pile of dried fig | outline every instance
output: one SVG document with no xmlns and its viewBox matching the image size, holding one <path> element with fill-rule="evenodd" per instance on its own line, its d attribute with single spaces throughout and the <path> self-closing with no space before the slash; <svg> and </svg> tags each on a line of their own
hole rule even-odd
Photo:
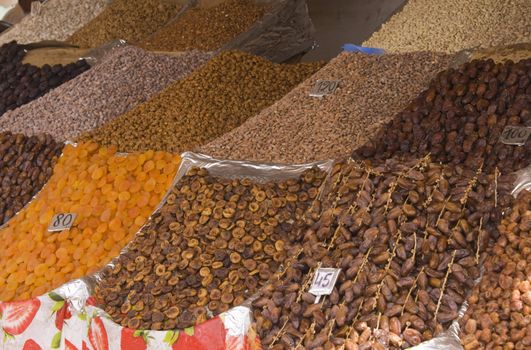
<svg viewBox="0 0 531 350">
<path fill-rule="evenodd" d="M 469 308 L 462 321 L 461 338 L 465 350 L 480 349 L 511 349 L 522 350 L 531 348 L 531 196 L 531 192 L 524 191 L 520 196 L 512 211 L 507 215 L 499 226 L 500 236 L 489 252 L 483 266 L 485 271 L 480 283 L 474 289 L 472 295 L 468 298 Z"/>
<path fill-rule="evenodd" d="M 512 177 L 502 176 L 498 172 L 487 175 L 479 168 L 474 171 L 457 166 L 435 164 L 426 159 L 404 162 L 392 160 L 370 167 L 350 160 L 336 164 L 321 201 L 308 210 L 306 221 L 307 225 L 299 237 L 303 243 L 292 247 L 288 255 L 295 258 L 287 262 L 285 271 L 273 277 L 272 282 L 253 303 L 255 325 L 264 347 L 274 349 L 368 349 L 401 348 L 416 345 L 439 334 L 458 316 L 458 311 L 480 273 L 479 262 L 501 216 L 502 209 L 510 205 L 512 199 L 509 193 Z M 316 297 L 308 292 L 317 267 L 341 268 L 339 276 L 331 295 L 322 297 L 316 304 Z"/>
<path fill-rule="evenodd" d="M 307 169 L 298 177 L 280 181 L 254 182 L 248 179 L 227 179 L 211 176 L 206 169 L 192 168 L 177 184 L 170 193 L 163 207 L 152 217 L 151 221 L 135 238 L 127 248 L 127 252 L 119 256 L 112 265 L 105 269 L 95 291 L 96 297 L 115 321 L 130 328 L 161 330 L 190 327 L 241 303 L 260 289 L 287 258 L 286 251 L 295 232 L 301 228 L 307 208 L 315 201 L 327 174 L 317 168 Z"/>
<path fill-rule="evenodd" d="M 383 126 L 373 139 L 353 153 L 354 158 L 371 158 L 386 159 L 394 156 L 411 155 L 422 157 L 430 153 L 433 160 L 445 163 L 460 164 L 472 169 L 484 163 L 484 171 L 492 172 L 496 167 L 505 174 L 525 167 L 530 164 L 531 154 L 531 140 L 522 146 L 508 145 L 500 142 L 500 136 L 506 126 L 531 127 L 531 58 L 515 62 L 496 63 L 490 60 L 474 60 L 455 69 L 451 68 L 438 74 L 430 84 L 429 88 L 412 101 L 408 107 L 390 122 Z"/>
</svg>

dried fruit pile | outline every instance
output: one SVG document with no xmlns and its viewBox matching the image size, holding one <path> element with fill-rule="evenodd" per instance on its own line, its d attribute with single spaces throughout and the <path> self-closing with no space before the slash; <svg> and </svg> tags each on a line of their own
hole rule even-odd
<svg viewBox="0 0 531 350">
<path fill-rule="evenodd" d="M 422 157 L 430 153 L 434 161 L 464 165 L 470 168 L 476 168 L 484 161 L 484 170 L 491 172 L 497 167 L 501 172 L 508 173 L 528 166 L 531 161 L 531 141 L 520 147 L 504 144 L 499 141 L 501 133 L 507 125 L 531 127 L 531 58 L 516 63 L 510 62 L 496 64 L 491 60 L 475 60 L 465 64 L 456 69 L 449 69 L 438 74 L 427 90 L 423 92 L 403 111 L 387 124 L 383 126 L 374 138 L 364 146 L 354 152 L 353 157 L 373 157 L 383 159 L 401 155 L 412 155 Z"/>
<path fill-rule="evenodd" d="M 127 113 L 81 137 L 82 140 L 93 140 L 104 145 L 116 145 L 120 151 L 139 151 L 151 149 L 179 152 L 190 150 L 211 140 L 236 127 L 255 114 L 283 96 L 299 83 L 318 70 L 323 64 L 316 63 L 288 65 L 272 63 L 262 58 L 240 52 L 224 52 L 214 58 L 185 78 L 171 85 L 149 101 L 136 107 Z"/>
<path fill-rule="evenodd" d="M 474 289 L 468 300 L 469 308 L 462 321 L 463 327 L 461 337 L 465 350 L 506 348 L 521 350 L 531 348 L 531 197 L 531 193 L 524 191 L 513 208 L 499 226 L 500 236 L 488 254 L 484 264 L 485 271 L 481 281 Z"/>
<path fill-rule="evenodd" d="M 180 11 L 180 7 L 175 0 L 114 0 L 97 16 L 76 32 L 68 39 L 68 42 L 83 47 L 91 48 L 96 47 L 117 39 L 123 39 L 129 42 L 138 42 L 161 27 Z"/>
<path fill-rule="evenodd" d="M 65 40 L 77 30 L 83 26 L 102 11 L 109 1 L 107 0 L 75 0 L 75 6 L 73 6 L 72 0 L 47 0 L 42 6 L 39 15 L 27 15 L 18 23 L 0 36 L 0 45 L 15 40 L 21 43 L 31 43 L 46 40 Z"/>
<path fill-rule="evenodd" d="M 66 65 L 55 65 L 51 67 L 49 65 L 45 65 L 41 68 L 27 64 L 23 64 L 22 61 L 25 55 L 25 50 L 15 42 L 11 42 L 0 46 L 0 117 L 4 112 L 14 109 L 43 95 L 50 90 L 75 77 L 90 68 L 86 61 L 82 60 Z"/>
<path fill-rule="evenodd" d="M 257 0 L 227 0 L 214 7 L 195 7 L 190 9 L 177 19 L 143 41 L 140 45 L 148 50 L 165 51 L 184 51 L 192 49 L 198 49 L 206 51 L 212 51 L 218 49 L 240 34 L 244 32 L 263 16 L 266 10 L 265 6 L 257 4 Z"/>
<path fill-rule="evenodd" d="M 4 245 L 0 252 L 0 300 L 5 301 L 27 299 L 53 289 L 70 280 L 93 272 L 114 258 L 145 222 L 167 191 L 175 175 L 179 162 L 179 157 L 167 153 L 150 151 L 138 154 L 118 155 L 114 148 L 100 148 L 91 142 L 74 147 L 67 144 L 52 176 L 37 198 L 10 221 L 6 227 L 0 230 L 0 238 Z M 60 213 L 76 213 L 77 217 L 71 229 L 53 233 L 47 230 L 53 216 Z"/>
<path fill-rule="evenodd" d="M 96 297 L 116 322 L 133 329 L 180 329 L 204 321 L 210 313 L 217 314 L 243 302 L 265 284 L 286 258 L 286 250 L 295 232 L 300 228 L 305 212 L 317 196 L 326 174 L 319 169 L 308 169 L 298 177 L 286 180 L 259 183 L 246 179 L 226 179 L 214 177 L 205 169 L 192 168 L 177 184 L 161 209 L 127 248 L 128 252 L 116 259 L 114 266 L 106 268 L 95 291 Z"/>
<path fill-rule="evenodd" d="M 52 174 L 53 168 L 57 159 L 60 155 L 64 145 L 55 141 L 53 138 L 47 135 L 41 135 L 29 137 L 19 134 L 0 133 L 0 226 L 6 222 L 26 205 L 48 180 Z"/>
<path fill-rule="evenodd" d="M 44 96 L 17 109 L 6 113 L 0 119 L 0 130 L 9 130 L 15 132 L 22 132 L 27 135 L 45 132 L 60 140 L 72 140 L 83 132 L 90 130 L 130 110 L 135 106 L 148 100 L 168 85 L 187 75 L 210 58 L 210 54 L 195 52 L 186 52 L 176 58 L 153 54 L 132 46 L 117 49 L 105 56 L 103 60 L 89 71 L 55 89 Z"/>
<path fill-rule="evenodd" d="M 360 54 L 342 53 L 314 75 L 274 104 L 248 120 L 238 128 L 221 136 L 201 148 L 201 152 L 222 158 L 237 159 L 249 159 L 260 161 L 290 163 L 300 163 L 345 157 L 375 134 L 377 125 L 388 121 L 407 106 L 408 102 L 425 89 L 436 74 L 449 66 L 453 56 L 443 54 L 420 52 L 420 53 L 386 55 L 381 56 Z M 317 80 L 340 80 L 339 87 L 333 94 L 320 98 L 309 96 Z"/>
<path fill-rule="evenodd" d="M 308 227 L 304 232 L 302 247 L 294 247 L 288 255 L 297 257 L 253 304 L 257 330 L 264 346 L 279 349 L 289 349 L 301 345 L 306 349 L 336 349 L 401 348 L 416 345 L 438 334 L 458 316 L 458 311 L 480 272 L 478 263 L 502 210 L 510 204 L 510 178 L 431 163 L 425 159 L 406 163 L 393 160 L 370 169 L 356 162 L 338 163 L 332 173 L 329 190 L 324 192 L 322 207 L 315 205 L 308 215 Z M 317 267 L 342 268 L 331 296 L 322 297 L 316 304 L 315 297 L 307 291 Z"/>
</svg>

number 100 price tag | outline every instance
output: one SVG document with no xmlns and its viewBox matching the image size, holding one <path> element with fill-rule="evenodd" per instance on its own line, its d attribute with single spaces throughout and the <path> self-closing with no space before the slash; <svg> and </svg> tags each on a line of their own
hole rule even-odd
<svg viewBox="0 0 531 350">
<path fill-rule="evenodd" d="M 72 226 L 77 215 L 73 213 L 61 213 L 54 215 L 52 219 L 48 228 L 48 232 L 57 232 L 70 229 Z"/>
<path fill-rule="evenodd" d="M 310 288 L 309 293 L 317 296 L 318 297 L 316 302 L 318 302 L 320 295 L 330 295 L 333 289 L 336 282 L 341 269 L 331 268 L 318 268 L 316 272 Z"/>
</svg>

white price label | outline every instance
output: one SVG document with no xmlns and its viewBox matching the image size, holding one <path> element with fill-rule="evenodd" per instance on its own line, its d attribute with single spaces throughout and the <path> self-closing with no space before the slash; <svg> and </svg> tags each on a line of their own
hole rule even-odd
<svg viewBox="0 0 531 350">
<path fill-rule="evenodd" d="M 48 228 L 48 232 L 57 232 L 70 229 L 72 226 L 74 222 L 77 215 L 73 213 L 60 213 L 55 215 L 54 215 L 52 219 Z"/>
<path fill-rule="evenodd" d="M 42 3 L 39 1 L 33 1 L 31 4 L 31 12 L 30 10 L 31 15 L 35 16 L 40 14 L 41 10 Z"/>
<path fill-rule="evenodd" d="M 315 97 L 322 97 L 326 95 L 332 94 L 337 88 L 339 84 L 339 81 L 335 80 L 319 80 L 315 83 L 314 87 L 310 93 L 310 96 Z"/>
<path fill-rule="evenodd" d="M 325 295 L 330 295 L 333 289 L 336 282 L 341 269 L 331 268 L 318 268 L 316 272 L 311 286 L 309 292 L 314 295 L 318 296 Z"/>
<path fill-rule="evenodd" d="M 531 133 L 531 128 L 527 127 L 511 126 L 506 126 L 503 131 L 500 138 L 501 142 L 505 144 L 512 145 L 516 145 L 521 146 L 525 144 L 527 140 Z"/>
</svg>

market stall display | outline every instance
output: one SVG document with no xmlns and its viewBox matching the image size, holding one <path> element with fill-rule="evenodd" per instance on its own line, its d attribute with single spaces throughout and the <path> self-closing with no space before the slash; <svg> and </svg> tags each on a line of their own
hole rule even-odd
<svg viewBox="0 0 531 350">
<path fill-rule="evenodd" d="M 34 42 L 49 40 L 65 40 L 77 30 L 82 27 L 93 18 L 99 14 L 107 5 L 110 0 L 48 0 L 42 4 L 40 13 L 25 16 L 21 21 L 11 28 L 0 35 L 0 45 L 15 40 L 23 44 Z"/>
<path fill-rule="evenodd" d="M 406 52 L 424 50 L 448 52 L 456 52 L 464 49 L 489 47 L 528 42 L 531 37 L 531 30 L 528 19 L 531 15 L 531 8 L 526 0 L 501 1 L 495 0 L 471 0 L 464 2 L 457 0 L 440 0 L 436 2 L 428 0 L 409 0 L 402 9 L 383 24 L 381 29 L 372 34 L 370 38 L 363 43 L 364 46 L 381 48 L 394 52 Z"/>
<path fill-rule="evenodd" d="M 506 144 L 499 140 L 506 126 L 531 127 L 531 97 L 529 93 L 531 88 L 531 59 L 527 58 L 516 63 L 510 62 L 496 64 L 491 60 L 474 60 L 461 66 L 457 69 L 449 69 L 440 73 L 430 84 L 429 88 L 418 96 L 408 107 L 380 129 L 377 135 L 365 145 L 354 152 L 353 157 L 363 157 L 384 159 L 401 155 L 423 156 L 430 153 L 435 161 L 457 164 L 471 168 L 484 164 L 484 170 L 491 172 L 496 168 L 503 173 L 509 173 L 527 167 L 531 162 L 531 142 L 518 146 Z"/>
<path fill-rule="evenodd" d="M 99 148 L 95 143 L 85 143 L 77 146 L 67 145 L 63 151 L 63 155 L 55 166 L 53 175 L 35 199 L 0 230 L 0 237 L 5 246 L 0 252 L 0 301 L 23 300 L 51 290 L 70 280 L 94 272 L 114 258 L 145 222 L 160 202 L 172 182 L 179 164 L 179 157 L 168 153 L 150 151 L 130 155 L 117 154 L 115 148 Z M 69 214 L 76 214 L 71 222 L 72 226 L 59 232 L 49 232 L 49 226 Z"/>
<path fill-rule="evenodd" d="M 64 66 L 60 65 L 38 67 L 24 64 L 22 64 L 22 60 L 25 54 L 25 49 L 15 42 L 11 42 L 0 46 L 0 118 L 6 111 L 14 109 L 39 97 L 45 94 L 50 90 L 75 77 L 91 67 L 82 59 L 76 62 Z"/>
<path fill-rule="evenodd" d="M 60 155 L 64 145 L 58 142 L 48 135 L 40 135 L 29 137 L 19 134 L 14 134 L 7 132 L 0 132 L 0 227 L 18 212 L 32 199 L 48 180 L 52 174 L 53 168 L 57 160 Z"/>
<path fill-rule="evenodd" d="M 531 235 L 531 192 L 524 192 L 499 227 L 500 236 L 488 253 L 483 264 L 485 271 L 480 282 L 474 289 L 471 295 L 468 299 L 469 307 L 462 321 L 462 333 L 461 337 L 465 350 L 504 347 L 520 350 L 531 347 Z"/>
<path fill-rule="evenodd" d="M 179 12 L 181 7 L 177 1 L 169 0 L 114 0 L 97 16 L 69 37 L 67 41 L 78 46 L 91 48 L 96 47 L 114 40 L 121 39 L 134 43 L 138 42 L 161 27 Z"/>
<path fill-rule="evenodd" d="M 491 237 L 495 236 L 496 221 L 511 203 L 512 177 L 483 173 L 480 168 L 474 171 L 433 163 L 427 158 L 407 161 L 390 160 L 369 167 L 353 161 L 341 162 L 335 165 L 321 204 L 315 205 L 308 215 L 307 228 L 302 230 L 302 245 L 294 248 L 287 254 L 295 258 L 253 304 L 257 330 L 264 346 L 279 349 L 289 349 L 301 346 L 307 349 L 408 348 L 438 335 L 458 317 L 458 311 L 480 274 L 480 260 Z M 316 270 L 321 267 L 341 269 L 331 294 L 319 298 L 309 292 Z"/>
<path fill-rule="evenodd" d="M 116 145 L 120 151 L 140 151 L 148 149 L 163 150 L 171 152 L 181 152 L 192 149 L 205 143 L 240 125 L 252 116 L 283 96 L 299 83 L 322 67 L 322 63 L 293 64 L 295 65 L 275 64 L 262 58 L 241 52 L 223 52 L 185 78 L 170 85 L 155 97 L 108 123 L 81 136 L 80 140 L 91 140 L 106 145 Z"/>
<path fill-rule="evenodd" d="M 128 111 L 137 105 L 147 101 L 168 85 L 182 78 L 207 61 L 212 55 L 198 52 L 186 52 L 176 58 L 154 54 L 132 46 L 115 49 L 103 58 L 96 66 L 38 99 L 15 110 L 5 113 L 0 120 L 0 130 L 8 130 L 29 135 L 45 132 L 53 136 L 58 140 L 73 140 L 83 132 L 89 131 Z"/>
<path fill-rule="evenodd" d="M 431 78 L 450 65 L 452 57 L 447 54 L 426 53 L 396 54 L 377 56 L 361 54 L 343 53 L 329 63 L 316 74 L 271 106 L 238 127 L 199 149 L 202 152 L 223 158 L 292 163 L 298 163 L 345 156 L 364 142 L 377 131 L 376 126 L 390 119 L 404 108 L 420 92 L 427 87 Z M 339 81 L 339 87 L 331 94 L 320 98 L 309 96 L 318 80 Z"/>
<path fill-rule="evenodd" d="M 265 14 L 267 7 L 254 0 L 226 0 L 215 6 L 205 7 L 199 5 L 191 8 L 163 28 L 143 40 L 140 44 L 145 49 L 156 51 L 184 51 L 194 49 L 209 51 L 216 50 L 248 29 Z"/>
<path fill-rule="evenodd" d="M 327 173 L 313 164 L 285 168 L 259 164 L 235 165 L 210 159 L 208 168 L 192 167 L 177 183 L 168 196 L 166 202 L 120 256 L 97 277 L 95 296 L 103 309 L 108 312 L 114 321 L 133 329 L 169 330 L 190 327 L 242 303 L 260 289 L 287 258 L 286 252 L 295 233 L 300 229 L 305 212 L 316 199 Z M 240 166 L 254 174 L 250 179 L 243 173 L 235 173 L 233 168 Z M 219 166 L 218 175 L 210 169 Z"/>
</svg>

